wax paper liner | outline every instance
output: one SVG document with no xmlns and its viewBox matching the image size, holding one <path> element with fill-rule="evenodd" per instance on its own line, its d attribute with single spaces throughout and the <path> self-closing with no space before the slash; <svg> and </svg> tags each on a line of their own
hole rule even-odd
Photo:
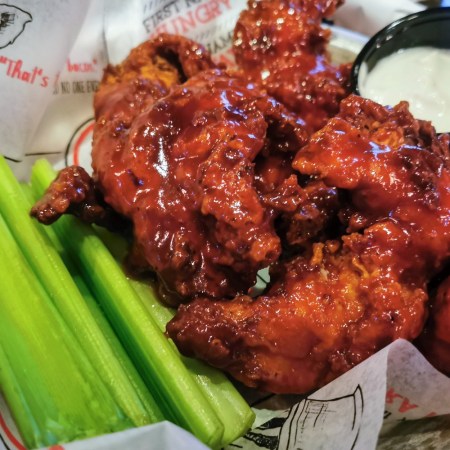
<svg viewBox="0 0 450 450">
<path fill-rule="evenodd" d="M 230 48 L 232 29 L 240 11 L 245 5 L 245 0 L 187 0 L 77 1 L 73 0 L 44 2 L 18 0 L 0 5 L 0 121 L 1 153 L 5 155 L 19 178 L 26 179 L 35 158 L 46 156 L 57 168 L 76 163 L 89 168 L 93 122 L 92 97 L 107 63 L 116 63 L 123 59 L 131 48 L 159 31 L 183 34 L 202 43 L 221 61 L 232 63 Z M 450 447 L 450 434 L 442 430 L 450 423 L 445 416 L 438 422 L 434 419 L 418 419 L 450 413 L 450 380 L 434 370 L 411 344 L 398 340 L 335 381 L 305 398 L 290 396 L 267 396 L 250 390 L 244 391 L 248 402 L 256 404 L 257 420 L 252 431 L 227 448 L 264 448 L 341 449 L 408 448 L 432 439 L 434 449 Z M 185 431 L 167 422 L 55 447 L 51 449 L 150 449 L 175 448 L 204 449 L 203 445 Z M 366 37 L 332 26 L 333 37 L 329 47 L 333 57 L 338 63 L 351 60 L 363 45 Z M 0 397 L 0 450 L 23 448 L 5 403 Z M 335 17 L 337 22 L 358 28 L 362 15 L 369 23 L 374 2 L 348 1 L 346 14 Z M 379 7 L 373 28 L 380 27 L 380 16 L 387 22 L 420 8 L 412 2 L 389 2 L 389 6 Z M 405 420 L 415 420 L 413 429 L 405 434 Z"/>
<path fill-rule="evenodd" d="M 252 430 L 229 446 L 225 450 L 239 449 L 254 450 L 298 449 L 372 450 L 377 448 L 381 430 L 385 434 L 405 421 L 450 414 L 450 379 L 434 369 L 410 342 L 399 339 L 337 379 L 285 410 L 277 411 L 255 408 L 257 422 Z M 187 432 L 168 422 L 153 425 L 49 448 L 55 450 L 74 450 L 173 449 L 183 449 L 202 450 L 207 448 Z M 3 413 L 0 422 L 1 449 L 22 449 L 12 420 Z M 422 437 L 421 427 L 416 427 L 416 432 L 402 437 L 402 449 L 415 448 Z M 433 448 L 449 448 L 450 432 L 433 443 Z M 287 398 L 278 399 L 273 396 L 270 403 L 293 401 Z M 385 437 L 383 446 L 389 441 Z M 391 439 L 396 437 L 391 432 Z M 443 425 L 448 426 L 449 421 Z"/>
</svg>

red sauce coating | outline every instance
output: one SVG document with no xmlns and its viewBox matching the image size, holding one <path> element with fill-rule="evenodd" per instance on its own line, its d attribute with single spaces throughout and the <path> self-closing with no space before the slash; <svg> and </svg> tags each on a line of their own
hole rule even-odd
<svg viewBox="0 0 450 450">
<path fill-rule="evenodd" d="M 294 154 L 307 139 L 302 125 L 279 104 L 222 72 L 216 70 L 203 72 L 192 78 L 134 118 L 130 126 L 126 119 L 121 119 L 120 126 L 114 126 L 112 121 L 103 120 L 107 131 L 102 131 L 102 119 L 98 121 L 93 153 L 93 168 L 104 193 L 106 202 L 123 215 L 132 219 L 138 252 L 158 274 L 168 293 L 187 299 L 200 294 L 212 297 L 228 297 L 247 290 L 255 283 L 257 271 L 275 261 L 280 256 L 281 246 L 272 222 L 280 211 L 294 211 L 301 195 L 295 176 L 284 175 L 262 192 L 255 187 L 255 159 L 263 150 L 266 154 L 281 152 Z M 114 114 L 114 105 L 109 105 L 109 114 Z M 126 114 L 119 101 L 120 114 Z"/>
<path fill-rule="evenodd" d="M 293 1 L 249 0 L 247 9 L 243 11 L 236 25 L 234 35 L 234 52 L 238 65 L 245 75 L 264 88 L 271 95 L 292 111 L 296 112 L 305 122 L 310 133 L 320 129 L 328 119 L 338 112 L 340 101 L 350 93 L 348 81 L 350 65 L 338 67 L 332 65 L 326 52 L 326 46 L 331 32 L 321 27 L 322 18 L 331 15 L 341 2 L 337 0 L 304 1 L 300 0 Z"/>
<path fill-rule="evenodd" d="M 351 96 L 341 103 L 341 112 L 326 124 L 296 156 L 292 165 L 302 173 L 314 175 L 328 186 L 334 186 L 347 192 L 349 203 L 342 217 L 346 220 L 349 234 L 338 240 L 313 245 L 312 252 L 274 265 L 269 291 L 256 299 L 241 295 L 229 302 L 198 299 L 187 305 L 182 305 L 166 330 L 184 354 L 194 355 L 228 371 L 245 384 L 278 393 L 305 393 L 332 380 L 397 338 L 414 339 L 420 334 L 426 318 L 427 282 L 440 271 L 450 255 L 450 172 L 442 155 L 448 154 L 445 141 L 439 139 L 428 123 L 414 120 L 404 103 L 390 110 L 357 96 Z"/>
</svg>

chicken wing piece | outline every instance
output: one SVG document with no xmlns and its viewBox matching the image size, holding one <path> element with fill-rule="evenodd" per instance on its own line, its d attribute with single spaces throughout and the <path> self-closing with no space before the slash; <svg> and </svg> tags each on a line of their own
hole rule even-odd
<svg viewBox="0 0 450 450">
<path fill-rule="evenodd" d="M 281 248 L 273 223 L 280 211 L 295 210 L 302 193 L 295 176 L 287 174 L 263 192 L 258 191 L 255 182 L 254 160 L 261 152 L 290 154 L 290 160 L 307 139 L 304 126 L 275 101 L 218 70 L 200 72 L 182 85 L 172 88 L 171 92 L 133 120 L 131 126 L 124 126 L 115 134 L 111 133 L 100 141 L 98 136 L 94 139 L 93 168 L 108 204 L 134 223 L 135 254 L 141 255 L 160 277 L 166 300 L 175 303 L 200 295 L 211 297 L 230 297 L 246 291 L 254 284 L 258 270 L 267 266 L 278 258 Z"/>
<path fill-rule="evenodd" d="M 431 302 L 430 309 L 430 317 L 424 332 L 420 335 L 416 344 L 427 359 L 439 370 L 450 376 L 450 276 L 439 286 L 435 299 Z"/>
<path fill-rule="evenodd" d="M 98 167 L 98 170 L 110 170 L 109 158 L 120 147 L 120 136 L 131 124 L 134 118 L 157 100 L 167 94 L 171 86 L 180 84 L 190 77 L 203 70 L 215 67 L 207 51 L 200 45 L 183 37 L 162 34 L 154 39 L 145 42 L 132 50 L 124 62 L 116 66 L 107 66 L 98 90 L 94 98 L 94 106 L 96 122 L 94 132 L 94 150 L 96 155 L 103 155 L 102 160 L 106 162 L 106 167 Z M 97 181 L 97 174 L 94 170 L 94 182 L 83 168 L 73 166 L 62 170 L 43 198 L 33 207 L 31 214 L 40 221 L 47 224 L 54 222 L 64 213 L 73 214 L 90 223 L 94 223 L 112 229 L 121 229 L 126 222 L 102 200 L 102 186 Z"/>
<path fill-rule="evenodd" d="M 231 302 L 200 299 L 180 307 L 177 314 L 167 327 L 168 333 L 182 353 L 202 359 L 228 372 L 234 377 L 249 386 L 276 393 L 305 393 L 329 382 L 397 338 L 413 339 L 418 335 L 425 319 L 425 302 L 427 298 L 423 279 L 408 283 L 403 282 L 403 269 L 398 258 L 393 254 L 391 240 L 393 234 L 399 245 L 406 244 L 407 239 L 400 228 L 392 222 L 371 227 L 364 235 L 354 234 L 344 237 L 342 243 L 335 241 L 315 245 L 311 258 L 298 257 L 285 264 L 281 264 L 270 274 L 275 280 L 267 294 L 254 299 L 247 296 L 238 297 Z"/>
<path fill-rule="evenodd" d="M 268 93 L 296 113 L 305 121 L 310 132 L 320 129 L 328 119 L 338 112 L 339 102 L 349 94 L 350 65 L 333 66 L 326 52 L 326 46 L 331 32 L 321 27 L 322 18 L 331 15 L 342 2 L 338 0 L 298 0 L 294 1 L 284 0 L 249 0 L 247 9 L 242 12 L 235 28 L 233 48 L 237 63 L 245 75 L 266 89 Z"/>
<path fill-rule="evenodd" d="M 122 120 L 125 124 L 129 124 L 134 117 L 142 111 L 153 104 L 155 100 L 160 98 L 167 94 L 170 87 L 181 84 L 191 77 L 204 70 L 211 69 L 216 67 L 209 54 L 203 46 L 184 37 L 166 34 L 161 34 L 154 38 L 145 42 L 133 49 L 125 60 L 117 66 L 107 65 L 99 89 L 94 98 L 94 108 L 97 125 L 101 125 L 100 121 Z"/>
<path fill-rule="evenodd" d="M 388 217 L 398 222 L 410 235 L 415 247 L 422 248 L 427 256 L 422 265 L 423 270 L 434 275 L 448 256 L 450 247 L 450 229 L 445 218 L 449 210 L 449 192 L 450 180 L 447 160 L 448 146 L 444 139 L 438 138 L 433 127 L 427 122 L 414 119 L 408 109 L 408 104 L 403 102 L 393 108 L 386 108 L 372 101 L 352 95 L 342 102 L 340 113 L 326 124 L 296 156 L 293 165 L 300 173 L 318 176 L 328 185 L 347 190 L 350 196 L 350 208 L 341 215 L 348 221 L 348 232 L 358 231 Z"/>
<path fill-rule="evenodd" d="M 48 225 L 53 223 L 62 215 L 66 213 L 80 218 L 83 222 L 102 226 L 112 231 L 124 230 L 128 225 L 125 218 L 116 213 L 110 206 L 105 203 L 101 194 L 96 188 L 93 180 L 84 169 L 78 166 L 70 166 L 58 173 L 57 177 L 52 183 L 46 191 L 44 195 L 33 207 L 31 211 L 31 215 L 37 218 L 39 222 Z"/>
<path fill-rule="evenodd" d="M 271 286 L 266 294 L 255 299 L 243 295 L 229 302 L 198 299 L 181 308 L 167 327 L 168 333 L 183 353 L 196 356 L 226 370 L 248 385 L 279 393 L 304 393 L 328 382 L 397 338 L 415 339 L 422 329 L 426 317 L 427 283 L 450 257 L 450 173 L 440 153 L 441 145 L 433 130 L 411 116 L 404 103 L 393 109 L 386 109 L 368 100 L 352 96 L 342 104 L 340 114 L 314 135 L 310 141 L 296 156 L 293 164 L 300 172 L 315 175 L 328 186 L 335 186 L 347 192 L 352 210 L 348 226 L 349 231 L 358 230 L 337 240 L 313 245 L 312 255 L 296 257 L 287 262 L 279 262 L 271 272 Z"/>
<path fill-rule="evenodd" d="M 84 201 L 95 199 L 94 191 L 101 191 L 105 204 L 133 223 L 135 241 L 128 264 L 136 270 L 149 268 L 157 273 L 162 282 L 162 294 L 168 302 L 175 304 L 198 295 L 214 297 L 231 297 L 245 292 L 255 283 L 257 271 L 275 261 L 281 252 L 280 240 L 275 231 L 274 222 L 279 214 L 295 211 L 303 195 L 290 164 L 295 154 L 307 139 L 304 123 L 286 111 L 284 107 L 266 95 L 217 69 L 205 70 L 214 66 L 205 50 L 184 38 L 164 35 L 135 48 L 121 65 L 107 68 L 103 80 L 94 100 L 96 124 L 94 130 L 92 161 L 94 183 L 89 178 L 78 193 L 79 174 L 86 175 L 80 168 L 69 168 L 62 172 L 43 200 L 32 211 L 36 217 L 54 221 L 60 214 L 85 208 Z M 257 157 L 288 161 L 276 176 L 255 166 Z M 90 211 L 101 211 L 92 207 Z"/>
<path fill-rule="evenodd" d="M 289 213 L 281 214 L 277 222 L 277 230 L 279 235 L 282 240 L 283 246 L 286 255 L 298 254 L 302 252 L 310 250 L 313 243 L 320 242 L 335 238 L 342 234 L 342 227 L 338 219 L 338 213 L 344 204 L 339 191 L 336 188 L 327 186 L 323 181 L 311 179 L 307 181 L 303 189 L 304 196 L 297 209 L 293 214 Z"/>
</svg>

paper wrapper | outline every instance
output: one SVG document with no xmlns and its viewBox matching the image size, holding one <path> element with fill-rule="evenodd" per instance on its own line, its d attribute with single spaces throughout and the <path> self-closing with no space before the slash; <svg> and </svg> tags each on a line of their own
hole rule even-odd
<svg viewBox="0 0 450 450">
<path fill-rule="evenodd" d="M 183 34 L 206 45 L 219 61 L 232 62 L 230 47 L 233 28 L 241 9 L 245 7 L 245 0 L 136 0 L 125 2 L 118 0 L 102 1 L 74 0 L 41 2 L 29 0 L 14 0 L 13 4 L 0 4 L 0 126 L 1 150 L 19 178 L 26 179 L 34 159 L 45 156 L 58 168 L 75 163 L 89 168 L 93 121 L 92 98 L 106 64 L 120 62 L 134 46 L 159 31 Z M 442 415 L 450 414 L 450 379 L 434 370 L 409 342 L 397 341 L 333 382 L 305 398 L 290 396 L 265 396 L 250 390 L 243 392 L 250 404 L 254 404 L 257 417 L 253 430 L 227 448 L 262 449 L 336 449 L 427 448 L 423 442 L 433 443 L 429 448 L 450 448 L 450 419 Z M 55 447 L 52 450 L 125 449 L 205 449 L 203 445 L 185 431 L 167 422 Z M 408 5 L 405 14 L 421 8 L 413 2 L 386 2 L 385 14 L 377 1 L 377 15 L 372 17 L 373 2 L 359 2 L 348 0 L 347 14 L 339 13 L 335 21 L 347 25 L 361 25 L 360 18 L 372 23 L 373 29 L 364 25 L 364 30 L 374 30 L 398 17 L 398 8 L 392 8 L 394 4 Z M 367 39 L 350 31 L 332 27 L 333 35 L 330 47 L 333 58 L 339 62 L 352 60 Z M 0 398 L 0 450 L 24 449 L 4 401 Z"/>
<path fill-rule="evenodd" d="M 406 435 L 401 434 L 401 427 L 408 421 L 450 414 L 450 379 L 435 370 L 408 341 L 398 340 L 336 380 L 296 403 L 292 398 L 274 396 L 261 403 L 255 410 L 257 417 L 255 427 L 242 438 L 228 446 L 226 450 L 240 449 L 255 450 L 297 449 L 370 450 L 378 448 L 394 448 L 396 440 L 400 438 L 399 449 L 428 448 L 422 444 L 428 440 L 432 449 L 450 448 L 450 418 L 446 417 L 437 422 L 430 420 L 414 423 L 414 431 Z M 53 450 L 122 450 L 126 448 L 137 450 L 185 449 L 202 450 L 206 447 L 185 431 L 167 422 L 54 447 Z M 3 417 L 0 421 L 0 449 L 23 449 L 18 442 L 18 435 L 10 418 L 5 410 L 5 405 L 0 402 L 0 410 Z M 286 402 L 295 404 L 288 409 L 274 410 L 260 409 L 266 404 L 281 405 Z"/>
<path fill-rule="evenodd" d="M 417 1 L 411 0 L 368 0 L 364 1 L 360 0 L 346 0 L 344 5 L 338 9 L 334 17 L 334 22 L 342 27 L 346 27 L 365 34 L 372 35 L 394 21 L 410 14 L 426 8 Z"/>
</svg>

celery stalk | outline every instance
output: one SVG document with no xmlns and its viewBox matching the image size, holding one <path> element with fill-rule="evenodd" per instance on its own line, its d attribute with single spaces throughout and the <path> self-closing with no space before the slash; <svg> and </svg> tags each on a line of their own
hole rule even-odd
<svg viewBox="0 0 450 450">
<path fill-rule="evenodd" d="M 97 299 L 115 331 L 138 369 L 147 385 L 158 401 L 166 417 L 190 431 L 206 444 L 214 448 L 220 444 L 223 433 L 223 426 L 213 409 L 183 365 L 173 347 L 159 329 L 115 260 L 91 227 L 86 226 L 73 217 L 64 216 L 52 225 L 58 237 L 75 260 L 90 289 Z M 48 162 L 41 160 L 36 163 L 32 172 L 32 186 L 34 192 L 42 193 L 54 177 L 54 173 Z"/>
<path fill-rule="evenodd" d="M 116 359 L 120 364 L 127 375 L 131 384 L 143 405 L 151 416 L 153 422 L 163 421 L 164 417 L 161 412 L 155 401 L 123 347 L 100 308 L 97 302 L 67 253 L 62 246 L 55 233 L 52 227 L 45 227 L 41 226 L 40 229 L 47 234 L 61 256 L 89 310 L 113 351 Z"/>
<path fill-rule="evenodd" d="M 155 401 L 129 357 L 100 308 L 80 274 L 71 271 L 75 282 L 83 296 L 92 315 L 102 330 L 109 344 L 113 350 L 115 357 L 119 362 L 128 376 L 130 382 L 145 408 L 154 414 L 159 413 L 154 422 L 165 420 L 159 407 L 155 408 Z"/>
<path fill-rule="evenodd" d="M 0 159 L 0 211 L 26 258 L 61 315 L 76 337 L 102 381 L 106 384 L 116 401 L 135 426 L 143 425 L 162 420 L 163 416 L 154 401 L 151 410 L 144 406 L 111 348 L 97 323 L 92 316 L 82 296 L 56 250 L 45 234 L 39 231 L 40 225 L 29 217 L 29 212 L 31 204 L 3 158 Z"/>
<path fill-rule="evenodd" d="M 251 426 L 254 420 L 254 414 L 250 407 L 224 373 L 200 361 L 185 357 L 179 353 L 172 341 L 170 341 L 185 366 L 202 392 L 210 403 L 218 417 L 224 426 L 224 433 L 220 445 L 225 446 L 244 434 Z M 160 329 L 164 334 L 167 323 L 174 317 L 175 309 L 165 306 L 159 301 L 157 293 L 152 285 L 138 280 L 129 279 L 130 283 L 143 302 L 151 316 Z M 97 233 L 117 261 L 121 263 L 125 257 L 128 250 L 128 245 L 125 239 L 102 228 L 94 227 Z"/>
<path fill-rule="evenodd" d="M 182 361 L 220 419 L 224 426 L 224 432 L 220 446 L 226 446 L 244 434 L 250 428 L 254 421 L 255 415 L 250 407 L 224 373 L 198 360 L 192 359 L 179 354 Z M 141 281 L 132 280 L 131 283 L 155 321 L 164 333 L 166 324 L 171 320 L 174 314 L 173 310 L 162 305 L 158 299 L 153 287 Z M 179 353 L 173 341 L 170 341 L 177 353 Z"/>
<path fill-rule="evenodd" d="M 0 319 L 1 373 L 0 378 L 2 389 L 27 446 L 34 448 L 120 430 L 131 425 L 91 366 L 78 342 L 57 311 L 18 247 L 4 221 L 0 215 L 0 274 Z"/>
<path fill-rule="evenodd" d="M 65 250 L 52 227 L 36 225 L 39 231 L 47 235 L 63 261 L 70 273 L 92 316 L 101 330 L 114 353 L 115 357 L 120 364 L 127 375 L 129 380 L 143 405 L 152 417 L 152 422 L 157 422 L 165 419 L 156 403 L 120 342 L 83 279 L 70 257 Z M 38 199 L 33 197 L 33 192 L 31 186 L 27 184 L 21 184 L 22 189 L 30 204 Z"/>
<path fill-rule="evenodd" d="M 4 395 L 8 402 L 10 409 L 15 416 L 18 426 L 29 445 L 33 446 L 36 443 L 44 443 L 41 431 L 36 422 L 25 397 L 22 392 L 20 386 L 13 369 L 0 342 L 0 392 L 3 391 Z"/>
</svg>

